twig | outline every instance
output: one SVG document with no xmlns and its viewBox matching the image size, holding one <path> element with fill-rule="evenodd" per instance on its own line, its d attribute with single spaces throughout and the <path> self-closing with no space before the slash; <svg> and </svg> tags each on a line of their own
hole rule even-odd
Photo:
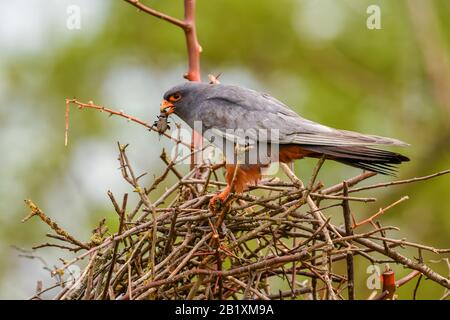
<svg viewBox="0 0 450 320">
<path fill-rule="evenodd" d="M 24 200 L 26 205 L 29 207 L 31 211 L 29 215 L 22 219 L 22 223 L 37 215 L 44 222 L 58 234 L 68 241 L 80 247 L 85 249 L 89 249 L 89 245 L 83 243 L 77 240 L 50 218 L 46 216 L 44 212 L 30 200 Z"/>
<path fill-rule="evenodd" d="M 123 0 L 125 1 L 136 7 L 146 13 L 156 17 L 163 20 L 170 22 L 170 23 L 175 25 L 184 29 L 188 28 L 188 25 L 183 21 L 175 18 L 163 13 L 153 9 L 143 4 L 137 0 Z"/>
<path fill-rule="evenodd" d="M 356 228 L 369 222 L 371 222 L 376 218 L 380 216 L 385 213 L 388 210 L 402 202 L 409 199 L 409 197 L 407 196 L 405 196 L 390 205 L 384 208 L 380 208 L 379 211 L 368 218 L 364 220 L 354 224 L 353 228 Z"/>
<path fill-rule="evenodd" d="M 149 124 L 139 119 L 127 114 L 122 111 L 118 111 L 108 108 L 102 106 L 96 105 L 91 101 L 87 103 L 81 102 L 75 99 L 66 99 L 66 113 L 65 136 L 65 145 L 67 145 L 68 139 L 68 133 L 69 127 L 68 123 L 69 119 L 68 117 L 70 105 L 73 104 L 77 105 L 79 109 L 87 108 L 90 109 L 95 109 L 101 112 L 106 112 L 112 115 L 116 115 L 122 117 L 139 124 L 168 138 L 177 143 L 182 144 L 190 148 L 190 144 L 172 137 L 172 136 L 166 133 L 160 133 L 156 126 L 149 125 Z"/>
<path fill-rule="evenodd" d="M 417 177 L 409 179 L 401 180 L 397 181 L 393 181 L 371 185 L 368 186 L 351 189 L 350 188 L 349 193 L 360 192 L 360 191 L 374 189 L 383 187 L 387 187 L 397 185 L 407 184 L 427 180 L 440 176 L 450 173 L 450 169 L 439 172 L 425 176 L 421 177 Z"/>
</svg>

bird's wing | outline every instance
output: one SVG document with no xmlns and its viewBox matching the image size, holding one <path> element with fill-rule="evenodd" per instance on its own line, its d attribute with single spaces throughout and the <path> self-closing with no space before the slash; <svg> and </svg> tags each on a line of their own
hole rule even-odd
<svg viewBox="0 0 450 320">
<path fill-rule="evenodd" d="M 243 139 L 247 138 L 251 141 L 272 142 L 282 144 L 319 145 L 330 146 L 359 146 L 386 145 L 405 146 L 409 144 L 396 139 L 358 133 L 350 131 L 334 129 L 303 118 L 299 116 L 280 101 L 266 94 L 238 87 L 229 86 L 221 89 L 220 94 L 213 94 L 203 101 L 197 110 L 195 117 L 203 121 L 203 130 L 210 130 L 216 135 L 229 139 Z"/>
</svg>

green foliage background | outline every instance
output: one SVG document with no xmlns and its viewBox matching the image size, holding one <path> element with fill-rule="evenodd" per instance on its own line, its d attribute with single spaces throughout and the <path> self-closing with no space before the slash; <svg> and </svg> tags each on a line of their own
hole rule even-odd
<svg viewBox="0 0 450 320">
<path fill-rule="evenodd" d="M 0 298 L 25 298 L 33 294 L 36 280 L 48 277 L 39 260 L 22 258 L 12 246 L 29 248 L 43 241 L 47 228 L 36 220 L 21 225 L 20 220 L 27 212 L 22 200 L 30 197 L 48 214 L 78 237 L 87 240 L 97 221 L 105 216 L 111 229 L 115 231 L 116 219 L 106 195 L 108 187 L 119 194 L 127 189 L 117 169 L 115 142 L 131 143 L 131 157 L 141 171 L 149 171 L 149 181 L 163 169 L 158 157 L 163 146 L 170 147 L 169 143 L 133 124 L 95 112 L 71 110 L 69 147 L 64 147 L 64 98 L 73 97 L 123 110 L 149 122 L 155 120 L 161 95 L 170 86 L 179 82 L 186 67 L 185 37 L 178 28 L 144 14 L 122 1 L 21 1 L 0 4 L 0 67 L 0 145 L 2 163 L 0 173 Z M 209 73 L 222 72 L 221 82 L 240 84 L 271 93 L 305 117 L 334 127 L 394 137 L 407 141 L 412 146 L 403 151 L 413 160 L 400 168 L 399 177 L 406 178 L 450 168 L 449 127 L 450 105 L 443 105 L 436 99 L 408 6 L 408 1 L 324 0 L 214 0 L 198 0 L 198 35 L 203 48 L 202 61 L 203 79 Z M 405 194 L 411 199 L 392 210 L 382 220 L 383 224 L 401 227 L 397 236 L 438 247 L 448 247 L 450 243 L 450 178 L 446 176 L 434 180 L 370 193 L 380 200 L 374 204 L 352 207 L 357 216 L 365 217 Z M 446 60 L 437 62 L 449 71 L 448 53 L 450 42 L 450 2 L 445 0 L 429 1 L 437 23 L 438 43 L 445 51 Z M 319 178 L 326 183 L 334 183 L 358 173 L 357 169 L 326 163 Z M 152 0 L 144 3 L 174 16 L 182 17 L 182 0 Z M 375 3 L 381 7 L 382 30 L 370 30 L 366 27 L 367 7 Z M 66 29 L 67 7 L 77 3 L 81 9 L 81 30 Z M 370 292 L 365 286 L 367 261 L 358 259 L 358 298 L 366 298 Z M 439 297 L 443 290 L 429 281 L 424 281 L 418 293 L 419 298 Z M 314 163 L 307 160 L 295 164 L 300 177 L 307 178 Z M 56 250 L 45 249 L 39 252 L 50 266 L 56 262 Z M 413 282 L 398 292 L 401 299 L 411 299 Z M 24 16 L 19 22 L 7 17 L 13 14 Z M 393 266 L 400 277 L 409 271 Z M 441 264 L 435 268 L 445 274 L 448 270 Z M 377 177 L 372 181 L 388 181 L 389 177 Z"/>
</svg>

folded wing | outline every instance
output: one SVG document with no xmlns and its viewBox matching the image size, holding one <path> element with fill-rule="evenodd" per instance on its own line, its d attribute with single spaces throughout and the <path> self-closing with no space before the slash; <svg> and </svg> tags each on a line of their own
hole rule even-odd
<svg viewBox="0 0 450 320">
<path fill-rule="evenodd" d="M 204 130 L 213 129 L 218 134 L 227 132 L 227 137 L 231 138 L 229 129 L 241 129 L 234 134 L 240 139 L 245 138 L 244 135 L 252 140 L 262 142 L 267 141 L 282 144 L 316 145 L 331 146 L 372 146 L 381 145 L 408 146 L 405 142 L 396 139 L 372 135 L 368 135 L 350 131 L 334 129 L 303 118 L 276 99 L 266 94 L 243 88 L 232 86 L 226 86 L 216 97 L 213 92 L 197 110 L 197 117 L 203 121 Z"/>
</svg>

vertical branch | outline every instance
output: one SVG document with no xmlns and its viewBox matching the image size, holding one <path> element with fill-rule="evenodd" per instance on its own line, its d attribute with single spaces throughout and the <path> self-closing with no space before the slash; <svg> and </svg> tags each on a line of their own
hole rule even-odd
<svg viewBox="0 0 450 320">
<path fill-rule="evenodd" d="M 117 235 L 120 236 L 123 230 L 124 224 L 125 211 L 128 197 L 128 193 L 124 194 L 123 203 L 122 208 L 119 207 L 112 192 L 109 190 L 107 193 L 110 199 L 114 206 L 116 211 L 119 216 L 119 229 Z M 110 282 L 114 269 L 116 262 L 118 249 L 120 241 L 114 241 L 114 247 L 110 267 L 107 276 L 103 293 L 101 299 L 104 300 L 107 296 L 109 288 L 110 290 Z"/>
<path fill-rule="evenodd" d="M 188 70 L 184 77 L 190 81 L 201 81 L 200 62 L 200 54 L 202 50 L 197 38 L 196 27 L 196 0 L 184 0 L 185 20 L 184 18 L 185 25 L 184 29 L 188 55 Z M 202 148 L 202 136 L 192 129 L 191 151 L 192 153 L 190 161 L 191 170 L 194 168 L 195 164 L 201 162 L 201 152 L 197 154 L 193 152 Z"/>
<path fill-rule="evenodd" d="M 201 81 L 200 62 L 200 54 L 202 49 L 198 41 L 196 30 L 196 0 L 184 0 L 185 20 L 185 27 L 184 29 L 186 40 L 188 55 L 188 70 L 184 77 L 190 81 Z M 192 153 L 190 161 L 191 170 L 194 168 L 195 164 L 201 162 L 202 152 L 195 154 L 193 152 L 202 148 L 202 136 L 192 129 L 191 151 Z"/>
<path fill-rule="evenodd" d="M 392 270 L 387 264 L 385 267 L 385 271 L 382 275 L 383 282 L 383 286 L 382 291 L 384 295 L 381 300 L 390 300 L 394 299 L 394 295 L 396 290 L 395 275 L 395 274 Z"/>
<path fill-rule="evenodd" d="M 318 297 L 317 282 L 317 277 L 312 277 L 311 281 L 312 293 L 311 291 L 312 296 L 312 300 L 319 300 Z M 317 261 L 316 260 L 315 255 L 316 257 L 316 251 L 312 251 L 311 255 L 312 255 L 313 259 L 312 257 L 311 262 L 312 266 L 315 266 Z M 316 243 L 316 241 L 314 238 L 312 241 L 312 242 L 313 247 Z"/>
<path fill-rule="evenodd" d="M 196 0 L 184 0 L 185 19 L 184 20 L 185 25 L 183 29 L 184 29 L 186 40 L 188 55 L 188 72 L 184 76 L 187 80 L 192 81 L 201 81 L 200 66 L 200 54 L 202 50 L 198 42 L 196 31 Z"/>
<path fill-rule="evenodd" d="M 166 21 L 183 29 L 185 34 L 188 59 L 188 71 L 184 74 L 184 78 L 190 81 L 201 81 L 200 60 L 200 55 L 202 49 L 198 41 L 196 30 L 196 0 L 184 0 L 184 20 L 180 20 L 158 11 L 144 5 L 137 0 L 123 0 L 125 1 L 146 13 L 158 18 Z M 202 136 L 193 130 L 192 133 L 191 152 L 202 149 Z M 201 161 L 196 161 L 196 157 L 201 157 L 201 151 L 198 155 L 193 153 L 191 156 L 191 171 L 197 162 Z"/>
<path fill-rule="evenodd" d="M 342 204 L 343 208 L 344 221 L 345 225 L 346 236 L 350 236 L 354 234 L 353 233 L 351 218 L 351 215 L 348 198 L 348 186 L 346 180 L 343 183 L 343 194 L 346 199 L 344 199 Z M 350 249 L 346 254 L 347 270 L 347 274 L 348 300 L 354 300 L 354 272 L 353 253 Z"/>
</svg>

